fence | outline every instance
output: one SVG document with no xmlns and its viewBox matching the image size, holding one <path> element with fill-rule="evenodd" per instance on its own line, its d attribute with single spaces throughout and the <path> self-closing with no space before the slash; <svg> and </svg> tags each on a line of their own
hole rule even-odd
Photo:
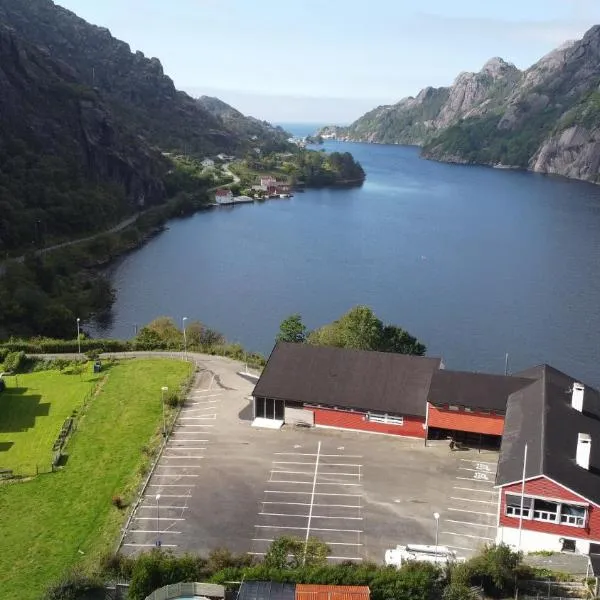
<svg viewBox="0 0 600 600">
<path fill-rule="evenodd" d="M 56 440 L 52 449 L 52 457 L 48 462 L 38 463 L 34 461 L 7 465 L 6 468 L 0 468 L 0 481 L 10 479 L 23 479 L 54 472 L 61 464 L 64 458 L 63 450 L 67 446 L 68 442 L 77 429 L 81 418 L 100 385 L 105 381 L 107 374 L 99 381 L 94 382 L 86 393 L 79 406 L 75 409 L 70 417 L 66 419 L 57 435 Z"/>
<path fill-rule="evenodd" d="M 562 582 L 552 581 L 531 580 L 529 581 L 520 581 L 518 585 L 519 590 L 518 595 L 518 600 L 551 600 L 581 598 L 592 598 L 596 596 L 594 583 L 590 586 L 581 581 Z"/>
<path fill-rule="evenodd" d="M 225 590 L 224 586 L 215 584 L 197 583 L 177 583 L 179 584 L 168 585 L 155 591 L 146 598 L 146 600 L 177 600 L 183 598 L 189 599 L 197 597 L 218 598 L 225 598 Z"/>
</svg>

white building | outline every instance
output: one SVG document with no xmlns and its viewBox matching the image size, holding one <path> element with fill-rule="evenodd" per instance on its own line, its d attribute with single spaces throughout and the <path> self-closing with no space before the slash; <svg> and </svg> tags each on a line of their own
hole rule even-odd
<svg viewBox="0 0 600 600">
<path fill-rule="evenodd" d="M 217 204 L 233 204 L 233 193 L 228 189 L 218 189 L 215 195 L 215 199 Z"/>
<path fill-rule="evenodd" d="M 205 158 L 201 163 L 201 165 L 205 168 L 209 168 L 214 167 L 214 160 L 213 160 L 209 158 Z"/>
</svg>

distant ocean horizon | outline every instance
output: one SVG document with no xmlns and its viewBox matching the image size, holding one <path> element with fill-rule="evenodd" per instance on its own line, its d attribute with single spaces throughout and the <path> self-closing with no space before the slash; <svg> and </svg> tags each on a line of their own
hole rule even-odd
<svg viewBox="0 0 600 600">
<path fill-rule="evenodd" d="M 313 134 L 321 128 L 327 125 L 331 125 L 331 123 L 275 123 L 296 137 L 305 137 Z"/>
</svg>

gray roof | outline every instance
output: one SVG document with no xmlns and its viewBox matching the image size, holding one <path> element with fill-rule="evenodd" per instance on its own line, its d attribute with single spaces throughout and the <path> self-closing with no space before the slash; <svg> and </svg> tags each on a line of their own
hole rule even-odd
<svg viewBox="0 0 600 600">
<path fill-rule="evenodd" d="M 280 583 L 268 581 L 243 581 L 238 594 L 236 600 L 295 600 L 295 593 L 296 585 L 293 583 Z"/>
<path fill-rule="evenodd" d="M 273 350 L 265 368 L 253 392 L 254 396 L 265 397 L 344 408 L 352 408 L 425 417 L 427 398 L 433 374 L 440 368 L 441 359 L 388 353 L 279 342 Z"/>
<path fill-rule="evenodd" d="M 479 373 L 444 370 L 440 370 L 434 373 L 429 394 L 429 401 L 435 405 L 444 405 L 448 404 L 505 412 L 509 395 L 531 384 L 531 379 L 520 377 Z"/>
<path fill-rule="evenodd" d="M 510 396 L 507 409 L 496 480 L 498 486 L 520 481 L 522 477 L 524 448 L 526 442 L 528 447 L 526 479 L 544 475 L 595 503 L 600 503 L 600 396 L 596 390 L 586 386 L 582 413 L 571 407 L 571 392 L 575 379 L 547 365 L 542 365 L 517 374 L 521 377 L 536 377 L 529 386 L 517 391 Z M 579 466 L 575 462 L 578 433 L 588 433 L 592 439 L 589 471 Z"/>
</svg>

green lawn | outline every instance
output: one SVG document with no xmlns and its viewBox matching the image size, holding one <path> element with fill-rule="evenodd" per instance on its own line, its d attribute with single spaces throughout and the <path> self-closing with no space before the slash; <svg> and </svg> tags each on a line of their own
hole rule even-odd
<svg viewBox="0 0 600 600">
<path fill-rule="evenodd" d="M 36 474 L 36 466 L 41 472 L 50 471 L 53 454 L 52 448 L 66 418 L 70 416 L 73 410 L 80 407 L 84 397 L 93 387 L 98 377 L 87 372 L 81 375 L 62 373 L 58 371 L 46 371 L 4 378 L 9 387 L 0 395 L 0 468 L 13 470 L 15 474 Z"/>
<path fill-rule="evenodd" d="M 0 597 L 4 600 L 38 600 L 42 591 L 66 569 L 79 562 L 89 566 L 102 552 L 114 546 L 125 515 L 111 504 L 111 499 L 116 493 L 130 498 L 140 478 L 140 467 L 148 461 L 142 447 L 160 440 L 161 407 L 160 387 L 164 385 L 175 391 L 189 372 L 189 364 L 177 361 L 161 360 L 137 360 L 123 362 L 111 368 L 100 393 L 91 402 L 67 449 L 69 457 L 65 467 L 59 472 L 40 476 L 31 481 L 0 486 Z"/>
</svg>

